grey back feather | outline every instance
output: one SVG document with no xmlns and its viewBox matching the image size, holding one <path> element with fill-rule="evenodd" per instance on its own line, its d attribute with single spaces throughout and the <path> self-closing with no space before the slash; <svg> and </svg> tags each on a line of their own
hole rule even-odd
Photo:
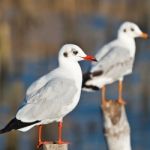
<svg viewBox="0 0 150 150">
<path fill-rule="evenodd" d="M 129 50 L 125 48 L 120 46 L 119 47 L 113 46 L 115 47 L 111 47 L 107 53 L 101 57 L 97 64 L 93 66 L 91 72 L 94 72 L 100 70 L 102 71 L 104 76 L 110 78 L 117 79 L 123 75 L 127 72 L 131 70 L 132 70 L 133 63 L 134 59 L 130 56 L 130 54 Z"/>
<path fill-rule="evenodd" d="M 16 116 L 19 119 L 23 121 L 31 121 L 47 119 L 53 119 L 61 117 L 63 107 L 67 107 L 68 106 L 72 103 L 73 99 L 77 92 L 78 91 L 74 81 L 70 79 L 66 78 L 60 78 L 56 77 L 47 82 L 46 84 L 35 92 L 28 94 L 25 101 L 27 101 L 26 102 L 23 107 L 21 107 Z"/>
</svg>

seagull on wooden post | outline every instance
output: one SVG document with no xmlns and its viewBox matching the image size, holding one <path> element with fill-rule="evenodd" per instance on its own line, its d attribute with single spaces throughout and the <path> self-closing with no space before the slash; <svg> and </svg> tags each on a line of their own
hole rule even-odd
<svg viewBox="0 0 150 150">
<path fill-rule="evenodd" d="M 81 92 L 82 82 L 82 72 L 78 61 L 84 60 L 97 61 L 93 56 L 88 56 L 83 52 L 81 48 L 76 45 L 72 44 L 65 44 L 61 49 L 58 56 L 59 66 L 54 70 L 43 76 L 32 84 L 27 90 L 25 99 L 22 104 L 17 113 L 14 119 L 12 119 L 1 131 L 0 129 L 0 134 L 8 132 L 12 130 L 19 130 L 24 132 L 27 131 L 35 126 L 39 126 L 38 135 L 38 149 L 42 145 L 47 143 L 46 141 L 42 141 L 42 125 L 54 122 L 58 122 L 58 144 L 62 144 L 66 143 L 62 139 L 62 131 L 63 123 L 62 125 L 63 118 L 75 108 L 79 101 Z"/>
<path fill-rule="evenodd" d="M 131 22 L 124 22 L 120 27 L 118 31 L 118 36 L 117 38 L 100 49 L 96 55 L 96 60 L 97 58 L 98 62 L 92 64 L 91 68 L 88 72 L 83 75 L 83 82 L 82 87 L 83 85 L 83 90 L 93 91 L 102 88 L 102 105 L 106 106 L 106 96 L 105 91 L 106 93 L 106 88 L 105 86 L 112 83 L 116 81 L 119 81 L 118 90 L 118 102 L 121 104 L 125 104 L 125 101 L 123 100 L 122 93 L 123 85 L 122 87 L 124 76 L 125 76 L 132 73 L 133 65 L 135 57 L 136 47 L 135 42 L 135 38 L 141 37 L 142 38 L 147 39 L 149 35 L 141 31 L 139 27 L 135 24 Z"/>
</svg>

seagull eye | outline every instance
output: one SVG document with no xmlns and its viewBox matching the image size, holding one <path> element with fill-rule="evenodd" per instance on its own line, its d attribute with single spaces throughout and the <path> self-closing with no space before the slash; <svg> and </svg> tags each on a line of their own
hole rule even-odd
<svg viewBox="0 0 150 150">
<path fill-rule="evenodd" d="M 131 28 L 131 31 L 134 32 L 135 31 L 134 28 Z"/>
<path fill-rule="evenodd" d="M 76 55 L 78 54 L 78 51 L 73 51 L 73 54 Z"/>
<path fill-rule="evenodd" d="M 125 29 L 122 31 L 126 32 L 128 30 Z"/>
<path fill-rule="evenodd" d="M 68 57 L 68 53 L 66 52 L 63 53 L 64 57 Z"/>
</svg>

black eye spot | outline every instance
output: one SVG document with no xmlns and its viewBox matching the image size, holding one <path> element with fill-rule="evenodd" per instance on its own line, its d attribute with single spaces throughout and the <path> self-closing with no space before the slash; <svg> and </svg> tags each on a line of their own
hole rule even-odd
<svg viewBox="0 0 150 150">
<path fill-rule="evenodd" d="M 124 29 L 122 30 L 125 32 L 128 30 Z"/>
<path fill-rule="evenodd" d="M 73 54 L 76 55 L 78 54 L 78 51 L 73 51 Z"/>
<path fill-rule="evenodd" d="M 134 28 L 129 29 L 133 32 L 135 31 Z"/>
<path fill-rule="evenodd" d="M 64 57 L 68 57 L 68 53 L 66 52 L 63 53 Z"/>
</svg>

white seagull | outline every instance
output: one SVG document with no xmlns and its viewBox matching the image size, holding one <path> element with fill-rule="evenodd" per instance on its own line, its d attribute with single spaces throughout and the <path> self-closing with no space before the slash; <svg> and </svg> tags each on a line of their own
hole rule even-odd
<svg viewBox="0 0 150 150">
<path fill-rule="evenodd" d="M 88 56 L 83 52 L 81 48 L 76 45 L 70 44 L 65 44 L 61 49 L 59 53 L 59 67 L 54 70 L 43 76 L 32 84 L 27 90 L 25 99 L 22 105 L 19 109 L 14 119 L 11 120 L 6 126 L 6 127 L 0 130 L 0 134 L 14 130 L 19 130 L 24 132 L 30 129 L 35 126 L 39 126 L 39 132 L 38 147 L 45 143 L 41 138 L 42 134 L 42 125 L 54 122 L 59 122 L 59 127 L 58 144 L 63 144 L 62 137 L 62 124 L 63 118 L 75 108 L 79 101 L 81 91 L 82 83 L 82 72 L 78 61 L 85 60 L 97 61 L 94 57 Z"/>
<path fill-rule="evenodd" d="M 125 102 L 122 97 L 122 83 L 125 75 L 131 74 L 132 73 L 133 65 L 135 57 L 136 47 L 135 42 L 135 38 L 140 37 L 144 38 L 148 38 L 148 34 L 142 32 L 139 27 L 135 24 L 131 22 L 124 22 L 120 27 L 118 31 L 118 36 L 117 38 L 100 49 L 96 55 L 96 59 L 99 61 L 97 63 L 93 63 L 89 72 L 85 73 L 83 76 L 83 85 L 82 85 L 84 90 L 92 91 L 93 90 L 98 90 L 102 87 L 102 105 L 106 105 L 105 91 L 105 86 L 106 84 L 110 84 L 114 82 L 119 80 L 118 92 L 119 94 L 118 98 L 118 102 L 121 104 L 125 104 Z"/>
</svg>

